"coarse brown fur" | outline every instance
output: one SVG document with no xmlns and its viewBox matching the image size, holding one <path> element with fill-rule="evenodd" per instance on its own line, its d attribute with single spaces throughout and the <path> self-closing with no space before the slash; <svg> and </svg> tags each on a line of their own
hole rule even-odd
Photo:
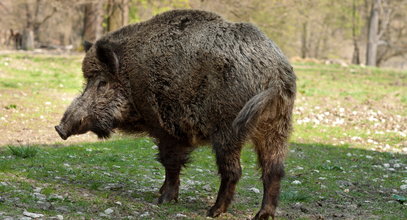
<svg viewBox="0 0 407 220">
<path fill-rule="evenodd" d="M 61 137 L 66 138 L 70 135 L 86 132 L 86 128 L 103 137 L 108 137 L 111 131 L 117 128 L 129 133 L 146 132 L 157 139 L 159 150 L 158 159 L 166 169 L 166 179 L 160 190 L 159 203 L 177 200 L 180 181 L 179 176 L 182 168 L 188 161 L 188 155 L 196 146 L 206 142 L 212 144 L 221 178 L 221 184 L 215 205 L 209 210 L 208 215 L 214 217 L 226 211 L 233 198 L 236 185 L 241 175 L 240 154 L 243 143 L 248 139 L 253 140 L 262 172 L 264 191 L 262 206 L 254 219 L 266 219 L 275 215 L 280 187 L 280 181 L 284 174 L 283 163 L 288 139 L 291 129 L 291 120 L 296 90 L 296 77 L 290 64 L 277 46 L 253 25 L 245 23 L 230 23 L 213 13 L 194 10 L 176 10 L 161 14 L 148 21 L 127 26 L 106 35 L 93 44 L 85 44 L 87 53 L 83 63 L 83 70 L 87 83 L 84 93 L 73 102 L 56 128 Z"/>
</svg>

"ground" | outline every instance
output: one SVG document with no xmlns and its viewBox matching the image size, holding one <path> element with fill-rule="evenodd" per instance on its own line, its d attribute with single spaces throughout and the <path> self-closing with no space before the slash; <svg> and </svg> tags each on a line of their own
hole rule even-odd
<svg viewBox="0 0 407 220">
<path fill-rule="evenodd" d="M 117 134 L 110 140 L 100 142 L 92 133 L 62 141 L 53 128 L 58 123 L 66 107 L 81 90 L 83 82 L 81 74 L 81 55 L 42 55 L 26 53 L 0 54 L 0 219 L 8 217 L 19 219 L 24 215 L 31 216 L 28 212 L 41 214 L 48 218 L 81 219 L 169 219 L 205 219 L 206 210 L 213 204 L 219 184 L 213 154 L 209 147 L 198 148 L 192 155 L 192 163 L 183 171 L 179 203 L 157 206 L 158 190 L 163 180 L 164 172 L 161 166 L 154 158 L 157 151 L 154 141 L 146 137 L 130 137 Z M 407 213 L 407 110 L 407 72 L 357 66 L 324 65 L 313 62 L 294 62 L 294 66 L 298 79 L 298 92 L 295 110 L 294 129 L 286 162 L 286 176 L 283 182 L 281 197 L 277 215 L 279 219 L 407 219 Z M 260 206 L 262 189 L 254 153 L 249 142 L 242 153 L 243 174 L 232 207 L 219 219 L 244 219 L 252 217 Z M 35 156 L 26 158 L 10 150 L 10 145 L 24 152 L 31 150 L 35 152 Z"/>
</svg>

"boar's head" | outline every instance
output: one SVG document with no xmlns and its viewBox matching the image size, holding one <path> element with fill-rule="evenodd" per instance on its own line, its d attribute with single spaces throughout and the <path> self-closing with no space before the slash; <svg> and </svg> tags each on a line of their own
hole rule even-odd
<svg viewBox="0 0 407 220">
<path fill-rule="evenodd" d="M 125 120 L 130 110 L 130 105 L 127 93 L 128 91 L 123 83 L 123 79 L 119 77 L 120 73 L 122 52 L 119 44 L 104 40 L 99 40 L 94 45 L 86 41 L 84 45 L 86 51 L 86 55 L 82 64 L 82 69 L 85 80 L 85 87 L 82 93 L 76 98 L 73 101 L 67 109 L 59 125 L 54 127 L 62 139 L 66 139 L 72 135 L 82 134 L 92 130 L 99 138 L 108 138 L 113 130 L 121 123 Z"/>
</svg>

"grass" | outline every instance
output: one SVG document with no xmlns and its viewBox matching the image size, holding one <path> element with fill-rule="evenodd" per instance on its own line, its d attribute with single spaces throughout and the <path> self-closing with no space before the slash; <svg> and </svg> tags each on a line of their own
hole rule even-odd
<svg viewBox="0 0 407 220">
<path fill-rule="evenodd" d="M 19 147 L 9 146 L 9 149 L 12 155 L 16 156 L 14 157 L 26 158 L 30 158 L 35 156 L 38 152 L 38 148 L 31 146 L 21 146 Z"/>
<path fill-rule="evenodd" d="M 183 173 L 179 203 L 156 207 L 157 192 L 163 181 L 164 173 L 159 163 L 153 158 L 157 151 L 149 138 L 123 138 L 115 140 L 93 143 L 85 143 L 69 147 L 47 146 L 39 146 L 42 153 L 28 159 L 12 156 L 10 151 L 2 151 L 0 165 L 0 177 L 6 184 L 0 190 L 7 199 L 0 206 L 0 210 L 14 216 L 21 215 L 23 209 L 48 216 L 54 216 L 61 213 L 70 220 L 81 217 L 90 218 L 103 214 L 105 209 L 112 208 L 115 212 L 109 217 L 116 218 L 127 216 L 138 217 L 148 212 L 149 216 L 145 218 L 167 219 L 181 213 L 192 219 L 205 219 L 205 211 L 214 201 L 219 182 L 213 155 L 209 148 L 199 148 L 192 155 L 192 162 Z M 283 182 L 280 206 L 282 217 L 289 214 L 287 218 L 322 215 L 326 214 L 340 216 L 348 210 L 358 211 L 362 215 L 370 215 L 391 217 L 395 218 L 406 218 L 405 205 L 399 203 L 395 196 L 403 197 L 402 192 L 395 193 L 399 188 L 399 180 L 405 178 L 404 166 L 391 171 L 380 165 L 385 163 L 398 164 L 407 164 L 406 157 L 402 155 L 377 152 L 318 144 L 310 145 L 293 143 L 286 164 L 287 175 Z M 261 193 L 253 192 L 252 187 L 261 190 L 261 184 L 255 164 L 256 154 L 247 145 L 242 153 L 243 176 L 239 184 L 235 200 L 225 218 L 241 219 L 249 216 L 255 212 L 261 199 Z M 296 180 L 301 181 L 298 185 L 292 183 Z"/>
<path fill-rule="evenodd" d="M 107 141 L 95 141 L 94 136 L 81 136 L 62 143 L 53 129 L 65 108 L 82 86 L 80 67 L 81 56 L 61 56 L 18 54 L 0 55 L 0 142 L 0 219 L 10 216 L 20 218 L 24 210 L 44 214 L 47 218 L 62 214 L 65 219 L 175 219 L 205 219 L 206 210 L 215 202 L 219 181 L 213 153 L 209 147 L 197 148 L 192 155 L 192 163 L 183 171 L 179 202 L 157 206 L 158 190 L 164 179 L 164 169 L 155 159 L 157 150 L 152 139 L 145 137 L 126 137 L 118 135 Z M 407 219 L 406 190 L 402 186 L 407 185 L 406 106 L 406 72 L 354 66 L 345 67 L 312 63 L 294 63 L 298 79 L 298 95 L 295 112 L 294 129 L 286 162 L 286 176 L 283 181 L 278 215 L 279 219 Z M 262 185 L 256 163 L 256 156 L 249 143 L 243 150 L 241 159 L 243 172 L 234 201 L 226 214 L 219 219 L 249 219 L 259 208 L 262 196 Z M 114 210 L 111 214 L 105 214 L 108 209 Z"/>
</svg>

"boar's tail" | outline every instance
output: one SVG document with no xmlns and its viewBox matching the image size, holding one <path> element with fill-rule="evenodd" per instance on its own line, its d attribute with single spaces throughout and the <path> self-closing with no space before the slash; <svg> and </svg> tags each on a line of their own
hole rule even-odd
<svg viewBox="0 0 407 220">
<path fill-rule="evenodd" d="M 246 103 L 233 121 L 232 128 L 235 132 L 236 137 L 240 139 L 245 139 L 250 132 L 255 131 L 256 124 L 260 117 L 270 122 L 275 120 L 282 121 L 282 124 L 289 123 L 291 127 L 291 116 L 294 104 L 296 89 L 296 77 L 292 67 L 288 63 L 284 63 L 282 68 L 278 68 L 277 70 L 280 74 L 278 79 L 271 80 L 267 89 L 254 96 L 248 101 Z"/>
<path fill-rule="evenodd" d="M 244 106 L 240 111 L 237 116 L 234 120 L 232 126 L 238 138 L 239 137 L 245 137 L 250 129 L 251 130 L 257 119 L 271 101 L 276 99 L 278 94 L 276 87 L 271 87 L 252 97 Z"/>
</svg>

